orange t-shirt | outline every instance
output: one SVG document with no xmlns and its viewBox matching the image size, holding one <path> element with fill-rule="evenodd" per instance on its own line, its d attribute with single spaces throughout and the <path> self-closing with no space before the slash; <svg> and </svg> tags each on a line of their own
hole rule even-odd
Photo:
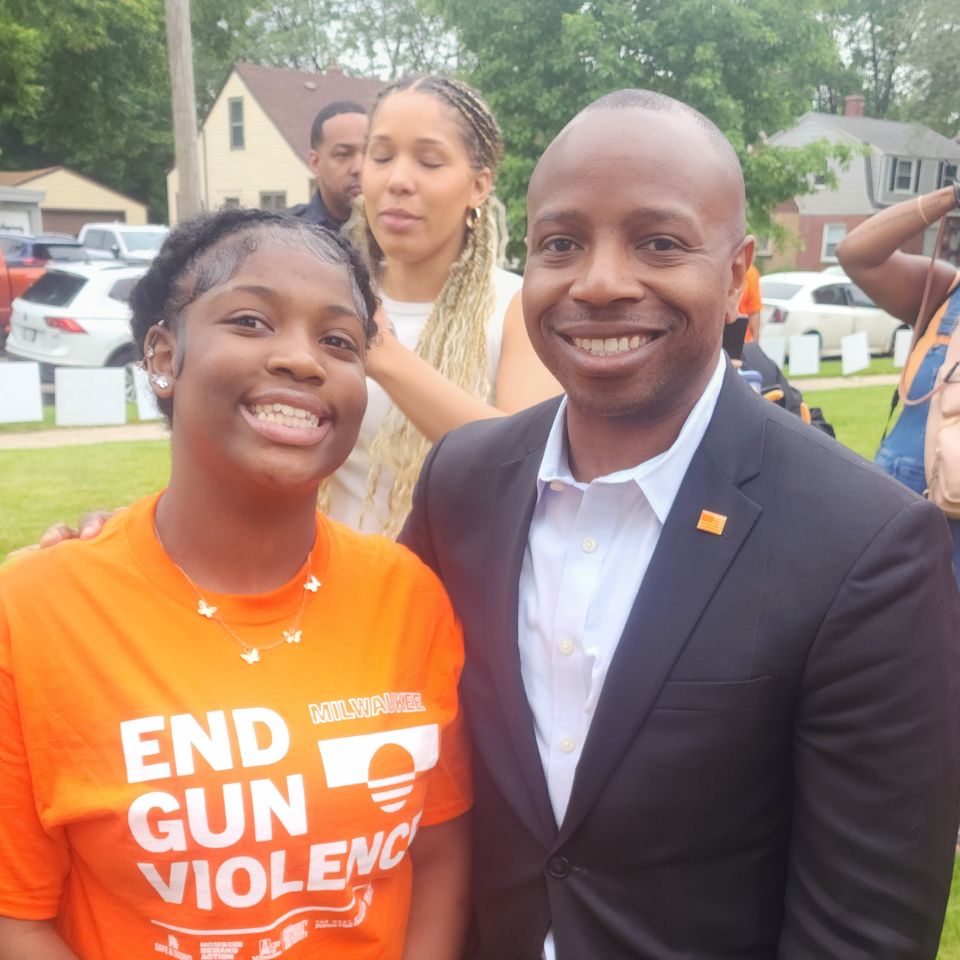
<svg viewBox="0 0 960 960">
<path fill-rule="evenodd" d="M 746 271 L 744 286 L 738 306 L 738 316 L 749 316 L 762 310 L 762 302 L 760 290 L 760 275 L 758 269 L 752 264 Z M 753 338 L 751 331 L 748 326 L 745 336 L 745 342 L 751 342 Z"/>
<path fill-rule="evenodd" d="M 201 593 L 243 642 L 264 648 L 260 663 L 245 663 L 239 645 L 217 621 L 198 614 L 198 598 L 156 540 L 151 523 L 157 496 L 119 513 L 93 542 L 71 542 L 25 558 L 0 571 L 0 758 L 0 914 L 21 919 L 57 918 L 58 931 L 82 960 L 242 960 L 399 957 L 411 895 L 411 862 L 406 854 L 417 828 L 456 818 L 470 807 L 469 765 L 456 688 L 462 666 L 462 637 L 438 579 L 407 550 L 381 537 L 361 536 L 320 516 L 312 557 L 297 578 L 274 592 L 244 598 Z M 300 643 L 282 642 L 282 630 L 294 624 L 309 572 L 323 584 L 302 605 Z"/>
</svg>

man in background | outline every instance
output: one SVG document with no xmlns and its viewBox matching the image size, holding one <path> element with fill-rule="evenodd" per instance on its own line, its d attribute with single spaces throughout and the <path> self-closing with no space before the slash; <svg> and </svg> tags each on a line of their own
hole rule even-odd
<svg viewBox="0 0 960 960">
<path fill-rule="evenodd" d="M 308 163 L 317 185 L 317 191 L 309 202 L 292 207 L 288 212 L 292 215 L 337 231 L 350 216 L 352 200 L 360 193 L 360 174 L 368 125 L 367 113 L 363 107 L 353 101 L 335 101 L 318 112 L 312 124 Z"/>
</svg>

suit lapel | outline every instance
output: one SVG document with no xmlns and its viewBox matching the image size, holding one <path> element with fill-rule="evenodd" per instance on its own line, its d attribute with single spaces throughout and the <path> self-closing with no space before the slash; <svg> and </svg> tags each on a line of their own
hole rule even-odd
<svg viewBox="0 0 960 960">
<path fill-rule="evenodd" d="M 729 370 L 710 426 L 689 467 L 664 527 L 606 676 L 604 686 L 576 772 L 570 800 L 557 843 L 563 843 L 580 824 L 638 732 L 696 624 L 759 515 L 760 506 L 740 491 L 739 484 L 759 470 L 763 424 L 762 408 L 740 390 L 747 390 L 736 373 Z M 704 508 L 727 518 L 722 535 L 697 530 L 697 523 Z"/>
<path fill-rule="evenodd" d="M 490 658 L 486 674 L 494 680 L 504 723 L 516 763 L 504 763 L 504 744 L 497 738 L 477 743 L 476 748 L 481 753 L 488 749 L 495 752 L 487 765 L 504 795 L 534 834 L 550 841 L 556 834 L 556 827 L 536 739 L 533 718 L 522 679 L 518 642 L 519 581 L 529 528 L 537 497 L 537 478 L 545 440 L 556 411 L 556 403 L 549 405 L 550 416 L 538 419 L 528 432 L 531 442 L 523 457 L 500 464 L 493 495 L 490 527 L 487 540 L 485 606 L 486 628 L 485 655 Z"/>
</svg>

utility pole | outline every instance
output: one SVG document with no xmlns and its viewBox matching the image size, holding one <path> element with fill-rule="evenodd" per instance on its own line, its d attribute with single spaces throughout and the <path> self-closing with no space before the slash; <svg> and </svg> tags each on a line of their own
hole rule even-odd
<svg viewBox="0 0 960 960">
<path fill-rule="evenodd" d="M 165 0 L 167 44 L 171 83 L 175 154 L 178 184 L 176 201 L 177 219 L 181 220 L 200 212 L 202 208 L 197 140 L 197 123 L 189 0 Z"/>
</svg>

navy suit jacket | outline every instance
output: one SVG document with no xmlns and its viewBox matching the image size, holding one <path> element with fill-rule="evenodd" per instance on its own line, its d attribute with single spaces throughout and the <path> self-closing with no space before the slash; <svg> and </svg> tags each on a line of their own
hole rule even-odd
<svg viewBox="0 0 960 960">
<path fill-rule="evenodd" d="M 402 539 L 441 575 L 464 626 L 468 658 L 460 689 L 474 741 L 474 931 L 471 955 L 479 960 L 536 960 L 552 926 L 559 960 L 714 960 L 861 960 L 934 958 L 949 888 L 960 799 L 957 680 L 960 604 L 951 568 L 949 535 L 941 512 L 843 447 L 756 395 L 729 369 L 709 428 L 686 474 L 616 650 L 580 761 L 564 823 L 554 821 L 520 670 L 517 642 L 518 580 L 536 494 L 536 475 L 558 400 L 502 420 L 481 421 L 451 433 L 434 448 L 425 465 Z M 722 536 L 696 529 L 703 509 L 727 517 Z"/>
</svg>

